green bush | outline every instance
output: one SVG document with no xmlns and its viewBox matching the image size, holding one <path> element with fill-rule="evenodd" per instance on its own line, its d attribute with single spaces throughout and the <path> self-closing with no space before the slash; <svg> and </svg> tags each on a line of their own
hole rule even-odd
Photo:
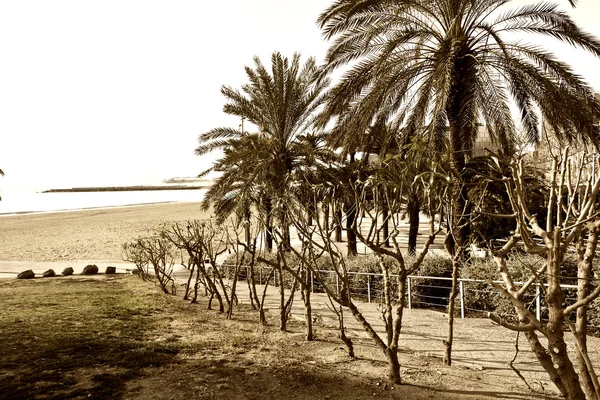
<svg viewBox="0 0 600 400">
<path fill-rule="evenodd" d="M 451 280 L 426 279 L 411 279 L 412 306 L 428 308 L 435 304 L 446 308 L 451 287 Z M 414 275 L 421 276 L 450 278 L 452 274 L 452 263 L 449 258 L 431 254 L 425 258 L 420 268 Z"/>
<path fill-rule="evenodd" d="M 510 320 L 516 320 L 514 308 L 510 302 L 485 283 L 481 282 L 465 282 L 465 306 L 469 312 L 494 312 Z M 507 260 L 507 266 L 515 283 L 524 282 L 531 276 L 531 270 L 540 268 L 545 264 L 545 259 L 536 255 L 512 253 Z M 460 274 L 462 278 L 478 280 L 492 280 L 501 281 L 501 277 L 493 260 L 477 260 L 463 266 Z M 573 285 L 577 283 L 577 259 L 575 254 L 567 254 L 561 267 L 562 283 Z M 526 294 L 523 299 L 528 309 L 535 313 L 536 295 L 536 287 L 532 286 Z M 600 310 L 593 306 L 589 308 L 588 316 L 592 325 L 600 325 Z M 565 289 L 565 303 L 572 304 L 577 296 L 576 289 Z M 541 302 L 541 320 L 547 319 L 547 308 L 542 295 Z"/>
</svg>

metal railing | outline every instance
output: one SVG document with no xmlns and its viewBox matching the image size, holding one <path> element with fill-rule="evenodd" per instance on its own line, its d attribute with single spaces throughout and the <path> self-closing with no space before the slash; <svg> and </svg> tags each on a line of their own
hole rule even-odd
<svg viewBox="0 0 600 400">
<path fill-rule="evenodd" d="M 419 307 L 446 309 L 452 278 L 446 277 L 409 275 L 407 279 L 406 305 L 408 309 Z M 478 296 L 489 301 L 494 297 L 501 298 L 499 293 L 494 290 L 483 287 L 488 281 L 483 280 L 464 278 L 458 278 L 457 310 L 462 318 L 479 313 L 495 312 L 501 316 L 516 317 L 511 307 L 507 312 L 499 311 L 494 308 L 481 308 L 471 307 L 474 297 Z M 369 303 L 380 300 L 383 296 L 383 277 L 382 273 L 360 272 L 348 272 L 350 283 L 350 291 L 353 298 L 361 299 Z M 529 304 L 529 309 L 535 312 L 536 318 L 541 321 L 545 321 L 545 302 L 540 283 L 534 283 L 529 293 L 524 296 L 525 305 Z M 340 287 L 339 277 L 335 271 L 329 270 L 320 270 L 319 273 L 323 279 L 335 280 L 335 286 L 339 291 Z M 258 283 L 262 285 L 266 278 L 263 266 L 255 266 L 255 275 Z M 323 292 L 322 286 L 311 271 L 311 292 Z M 249 266 L 244 266 L 245 271 L 240 275 L 240 279 L 246 279 L 250 272 Z M 577 290 L 577 285 L 562 284 L 561 288 L 569 290 Z M 271 278 L 274 286 L 278 286 L 278 277 L 276 271 Z M 577 298 L 568 295 L 565 301 L 573 304 Z M 515 282 L 515 286 L 522 286 L 524 282 Z M 492 281 L 499 284 L 504 285 L 504 281 Z M 589 327 L 600 328 L 600 326 L 590 324 Z M 390 274 L 391 277 L 400 277 L 396 274 Z M 229 268 L 228 264 L 223 264 L 222 267 Z"/>
</svg>

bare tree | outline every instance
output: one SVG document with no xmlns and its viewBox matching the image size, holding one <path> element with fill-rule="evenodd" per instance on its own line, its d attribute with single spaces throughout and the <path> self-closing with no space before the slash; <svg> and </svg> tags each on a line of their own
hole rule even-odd
<svg viewBox="0 0 600 400">
<path fill-rule="evenodd" d="M 125 260 L 134 262 L 138 268 L 141 276 L 145 279 L 150 279 L 158 283 L 165 294 L 176 294 L 176 288 L 175 281 L 173 277 L 174 255 L 174 249 L 171 243 L 160 234 L 156 234 L 151 236 L 143 238 L 139 238 L 132 242 L 123 246 Z M 151 265 L 152 272 L 148 271 Z"/>
<path fill-rule="evenodd" d="M 355 220 L 350 227 L 360 241 L 372 249 L 376 256 L 383 276 L 385 337 L 380 336 L 361 312 L 350 292 L 349 274 L 345 259 L 337 246 L 330 238 L 332 232 L 325 230 L 320 222 L 311 226 L 302 215 L 302 204 L 288 207 L 289 220 L 294 226 L 303 245 L 302 249 L 292 248 L 293 252 L 307 269 L 314 274 L 328 295 L 339 305 L 347 308 L 387 358 L 389 367 L 389 380 L 394 383 L 401 383 L 400 368 L 398 357 L 398 343 L 402 326 L 402 320 L 405 303 L 407 277 L 418 269 L 440 229 L 432 223 L 429 237 L 418 255 L 410 261 L 405 258 L 397 240 L 399 232 L 400 216 L 395 213 L 388 213 L 386 220 L 382 222 L 381 208 L 370 208 L 366 191 L 356 192 L 357 215 L 362 216 Z M 389 249 L 385 247 L 385 237 L 382 241 L 380 233 L 386 223 L 391 221 L 392 228 L 390 239 L 393 247 Z M 325 277 L 320 268 L 324 260 L 328 261 L 336 277 L 335 283 Z M 393 202 L 399 197 L 389 198 L 390 209 L 395 209 Z M 361 227 L 365 225 L 369 225 L 366 234 Z M 399 288 L 395 292 L 394 287 Z"/>
<path fill-rule="evenodd" d="M 138 246 L 137 241 L 134 241 L 123 244 L 122 249 L 122 256 L 123 260 L 135 264 L 137 273 L 137 275 L 145 281 L 153 281 L 152 277 L 149 272 L 149 260 L 142 247 Z"/>
<path fill-rule="evenodd" d="M 207 307 L 211 310 L 213 297 L 217 299 L 220 313 L 225 312 L 225 303 L 229 310 L 230 297 L 227 293 L 222 275 L 216 265 L 216 257 L 226 250 L 226 232 L 220 228 L 216 229 L 210 221 L 204 221 L 192 220 L 183 225 L 178 223 L 173 224 L 162 230 L 162 235 L 176 247 L 187 252 L 190 262 L 196 271 L 196 279 L 194 287 L 194 294 L 193 303 L 197 302 L 197 291 L 199 285 L 203 285 L 211 296 Z"/>
<path fill-rule="evenodd" d="M 280 331 L 287 331 L 287 324 L 293 303 L 295 293 L 299 285 L 303 286 L 305 283 L 299 274 L 301 267 L 297 262 L 294 267 L 290 258 L 291 245 L 289 247 L 289 233 L 285 230 L 274 230 L 273 240 L 277 243 L 277 250 L 274 255 L 270 257 L 259 251 L 258 252 L 255 243 L 252 247 L 238 241 L 238 244 L 246 249 L 252 256 L 251 269 L 251 275 L 254 276 L 254 267 L 256 262 L 269 266 L 270 269 L 266 283 L 266 285 L 272 276 L 279 289 L 279 309 Z M 263 308 L 267 287 L 265 286 L 263 290 L 263 297 L 259 304 L 262 315 L 261 322 L 265 322 Z M 253 290 L 256 294 L 255 281 L 254 277 L 252 277 L 254 289 Z M 289 292 L 286 292 L 286 286 L 289 286 Z M 259 301 L 258 297 L 255 297 L 255 301 Z"/>
<path fill-rule="evenodd" d="M 245 267 L 247 272 L 246 277 L 251 305 L 258 311 L 260 325 L 266 325 L 267 323 L 264 307 L 267 291 L 271 281 L 275 277 L 276 268 L 265 262 L 269 259 L 272 249 L 271 234 L 267 235 L 269 240 L 264 241 L 260 240 L 261 232 L 261 226 L 268 230 L 270 225 L 261 224 L 260 218 L 258 218 L 258 223 L 251 226 L 256 230 L 250 232 L 250 240 L 246 240 L 248 235 L 245 234 L 244 242 L 237 234 L 237 246 L 235 260 L 241 263 L 240 270 Z M 257 281 L 257 275 L 262 277 L 261 282 L 263 285 L 261 294 L 259 292 Z M 240 247 L 248 257 L 241 257 L 238 255 Z M 263 275 L 262 270 L 263 266 L 267 266 L 267 273 Z M 256 264 L 260 262 L 262 264 L 260 267 Z M 249 233 L 246 229 L 244 233 Z"/>
<path fill-rule="evenodd" d="M 529 213 L 527 190 L 524 184 L 523 158 L 508 163 L 510 175 L 502 177 L 514 214 L 495 216 L 504 218 L 515 224 L 514 233 L 500 249 L 492 249 L 494 260 L 505 287 L 490 281 L 489 284 L 511 302 L 520 323 L 514 324 L 490 313 L 490 319 L 509 329 L 524 332 L 535 355 L 563 396 L 569 399 L 600 399 L 600 385 L 587 351 L 586 340 L 587 307 L 600 295 L 600 287 L 592 277 L 592 263 L 596 256 L 596 250 L 600 228 L 600 210 L 598 204 L 598 193 L 600 189 L 600 179 L 595 163 L 595 157 L 588 154 L 571 154 L 569 148 L 565 148 L 561 156 L 555 158 L 549 178 L 551 189 L 545 217 Z M 541 257 L 544 261 L 541 268 L 531 267 L 529 279 L 519 288 L 515 283 L 507 265 L 507 255 L 516 248 Z M 561 283 L 565 278 L 561 267 L 564 257 L 568 252 L 575 252 L 579 258 L 577 300 L 571 304 L 565 301 L 566 295 Z M 544 293 L 548 310 L 548 322 L 540 320 L 528 310 L 523 300 L 524 295 L 538 284 Z M 578 374 L 567 350 L 567 344 L 563 330 L 567 325 L 575 339 L 577 366 Z M 499 167 L 503 161 L 494 153 L 494 159 Z M 547 348 L 541 343 L 539 334 L 548 341 Z"/>
</svg>

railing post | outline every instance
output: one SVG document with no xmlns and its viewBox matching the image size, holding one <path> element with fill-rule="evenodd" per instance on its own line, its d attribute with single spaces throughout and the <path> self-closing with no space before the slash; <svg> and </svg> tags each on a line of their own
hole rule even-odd
<svg viewBox="0 0 600 400">
<path fill-rule="evenodd" d="M 459 285 L 460 300 L 461 312 L 461 318 L 463 318 L 463 320 L 465 316 L 464 299 L 464 282 L 460 280 Z"/>
<path fill-rule="evenodd" d="M 408 309 L 412 309 L 412 303 L 411 284 L 411 279 L 409 276 L 407 279 L 407 286 L 408 304 Z"/>
<path fill-rule="evenodd" d="M 367 275 L 367 287 L 368 303 L 371 303 L 371 290 L 370 279 L 370 275 Z"/>
<path fill-rule="evenodd" d="M 536 284 L 536 318 L 539 320 L 537 321 L 541 321 L 541 289 L 539 284 Z"/>
</svg>

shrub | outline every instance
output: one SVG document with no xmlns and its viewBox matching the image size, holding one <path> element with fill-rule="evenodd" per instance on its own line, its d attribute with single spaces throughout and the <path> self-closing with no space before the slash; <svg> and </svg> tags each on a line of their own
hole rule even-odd
<svg viewBox="0 0 600 400">
<path fill-rule="evenodd" d="M 465 287 L 465 306 L 469 312 L 495 312 L 503 317 L 514 321 L 516 317 L 512 304 L 484 282 L 466 282 Z M 531 276 L 531 269 L 538 269 L 543 266 L 545 259 L 537 255 L 512 253 L 507 260 L 507 266 L 516 284 L 525 281 Z M 491 260 L 476 260 L 463 266 L 461 270 L 461 277 L 476 280 L 501 280 L 496 264 Z M 577 259 L 575 254 L 566 254 L 560 273 L 565 278 L 562 283 L 573 285 L 577 284 Z M 524 296 L 525 303 L 531 311 L 535 313 L 536 295 L 536 289 L 533 285 Z M 590 324 L 600 325 L 600 311 L 591 306 L 588 313 Z M 576 289 L 565 289 L 566 303 L 573 303 L 577 297 Z M 548 318 L 543 295 L 541 301 L 541 320 Z"/>
<path fill-rule="evenodd" d="M 447 307 L 448 299 L 451 287 L 451 280 L 429 279 L 412 279 L 411 285 L 412 299 L 412 305 L 418 307 L 423 307 L 438 306 Z M 416 275 L 422 276 L 435 277 L 450 278 L 452 274 L 452 263 L 449 258 L 435 255 L 428 255 L 424 260 Z"/>
</svg>

